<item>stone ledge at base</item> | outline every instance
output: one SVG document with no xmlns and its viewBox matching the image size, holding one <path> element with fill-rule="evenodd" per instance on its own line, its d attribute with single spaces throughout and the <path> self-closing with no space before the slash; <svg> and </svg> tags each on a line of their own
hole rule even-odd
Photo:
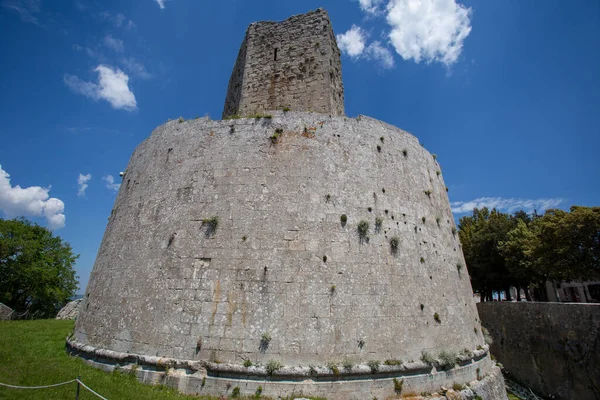
<svg viewBox="0 0 600 400">
<path fill-rule="evenodd" d="M 408 364 L 403 370 L 390 371 L 382 369 L 376 374 L 361 374 L 359 370 L 354 374 L 331 376 L 320 370 L 314 376 L 306 376 L 300 367 L 294 375 L 293 368 L 286 368 L 287 375 L 276 374 L 268 375 L 243 367 L 237 371 L 232 368 L 219 368 L 219 364 L 189 360 L 180 360 L 116 352 L 78 343 L 67 338 L 67 348 L 70 354 L 78 356 L 94 367 L 110 372 L 117 368 L 125 372 L 134 373 L 139 381 L 149 384 L 163 384 L 188 394 L 228 395 L 237 386 L 243 395 L 253 395 L 261 386 L 263 395 L 276 398 L 292 395 L 320 396 L 332 400 L 387 398 L 395 398 L 394 379 L 403 382 L 402 396 L 414 393 L 413 400 L 429 398 L 417 395 L 421 393 L 438 393 L 442 387 L 452 387 L 455 382 L 469 382 L 467 388 L 459 392 L 448 391 L 448 396 L 439 395 L 430 398 L 459 400 L 473 400 L 478 396 L 484 400 L 506 400 L 506 393 L 503 378 L 499 369 L 493 366 L 486 349 L 482 354 L 450 370 L 442 370 L 430 369 L 420 362 Z M 478 379 L 480 370 L 490 370 L 487 375 Z"/>
</svg>

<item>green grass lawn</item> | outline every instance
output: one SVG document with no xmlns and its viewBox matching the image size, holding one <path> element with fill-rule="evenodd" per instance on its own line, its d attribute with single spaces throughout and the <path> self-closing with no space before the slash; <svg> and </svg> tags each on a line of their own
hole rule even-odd
<svg viewBox="0 0 600 400">
<path fill-rule="evenodd" d="M 44 320 L 35 320 L 31 321 L 0 321 L 0 382 L 20 386 L 34 386 L 45 385 L 72 380 L 78 376 L 87 385 L 110 400 L 123 399 L 200 400 L 218 399 L 214 397 L 202 396 L 186 396 L 164 387 L 146 385 L 125 374 L 105 373 L 86 364 L 79 358 L 69 356 L 65 349 L 65 338 L 73 329 L 74 321 Z M 0 399 L 75 399 L 76 383 L 60 387 L 48 389 L 12 389 L 0 387 Z M 84 400 L 99 399 L 82 388 L 79 399 Z"/>
</svg>

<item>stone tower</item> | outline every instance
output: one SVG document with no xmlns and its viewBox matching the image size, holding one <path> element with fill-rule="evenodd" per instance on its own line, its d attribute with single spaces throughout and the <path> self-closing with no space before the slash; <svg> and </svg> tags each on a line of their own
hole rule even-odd
<svg viewBox="0 0 600 400">
<path fill-rule="evenodd" d="M 223 113 L 223 118 L 235 115 L 244 116 L 262 113 L 269 110 L 311 111 L 334 115 L 344 115 L 344 97 L 341 71 L 340 54 L 327 12 L 321 9 L 306 14 L 294 16 L 282 22 L 260 22 L 251 24 L 242 43 L 229 83 Z"/>
<path fill-rule="evenodd" d="M 68 340 L 69 349 L 102 369 L 130 368 L 144 382 L 168 384 L 188 393 L 229 395 L 236 391 L 250 395 L 260 389 L 264 395 L 275 397 L 301 393 L 333 400 L 387 398 L 400 394 L 435 392 L 454 383 L 470 387 L 452 398 L 497 400 L 506 398 L 501 374 L 488 355 L 439 163 L 410 133 L 368 117 L 349 118 L 335 115 L 342 113 L 341 81 L 317 95 L 299 85 L 270 99 L 261 82 L 272 74 L 271 66 L 243 68 L 239 62 L 253 63 L 247 53 L 260 26 L 282 32 L 271 22 L 251 26 L 236 65 L 241 82 L 236 103 L 231 113 L 261 113 L 287 105 L 292 111 L 269 111 L 267 115 L 216 121 L 205 118 L 188 121 L 171 121 L 157 128 L 134 152 L 127 168 L 99 250 L 74 333 Z M 331 42 L 325 43 L 322 36 L 302 48 L 326 47 L 325 72 L 340 61 L 326 13 L 318 11 L 286 21 L 300 39 L 322 28 Z M 324 98 L 322 113 L 293 110 L 313 107 Z M 274 57 L 273 44 L 257 57 Z M 307 21 L 306 32 L 295 21 Z M 322 72 L 311 77 L 323 83 Z M 285 53 L 293 43 L 279 47 Z M 308 67 L 303 79 L 311 78 Z"/>
</svg>

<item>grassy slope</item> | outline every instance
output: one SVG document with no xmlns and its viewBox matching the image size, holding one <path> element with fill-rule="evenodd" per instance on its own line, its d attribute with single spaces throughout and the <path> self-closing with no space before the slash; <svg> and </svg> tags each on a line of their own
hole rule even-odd
<svg viewBox="0 0 600 400">
<path fill-rule="evenodd" d="M 32 321 L 0 321 L 0 382 L 14 385 L 25 386 L 46 385 L 70 380 L 80 376 L 81 380 L 97 392 L 111 400 L 116 399 L 140 399 L 183 400 L 216 399 L 211 397 L 185 396 L 163 387 L 155 387 L 142 384 L 127 375 L 106 373 L 89 366 L 79 359 L 65 354 L 65 338 L 73 328 L 73 321 L 41 320 Z M 56 388 L 31 390 L 0 388 L 0 399 L 75 399 L 76 384 L 72 384 Z M 80 393 L 80 400 L 97 399 L 83 388 Z"/>
</svg>

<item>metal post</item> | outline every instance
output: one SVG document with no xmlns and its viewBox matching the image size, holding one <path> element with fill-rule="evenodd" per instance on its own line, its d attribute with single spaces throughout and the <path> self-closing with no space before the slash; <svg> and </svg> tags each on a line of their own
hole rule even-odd
<svg viewBox="0 0 600 400">
<path fill-rule="evenodd" d="M 77 379 L 76 397 L 75 400 L 79 400 L 80 386 L 79 380 L 80 376 L 78 376 Z"/>
</svg>

